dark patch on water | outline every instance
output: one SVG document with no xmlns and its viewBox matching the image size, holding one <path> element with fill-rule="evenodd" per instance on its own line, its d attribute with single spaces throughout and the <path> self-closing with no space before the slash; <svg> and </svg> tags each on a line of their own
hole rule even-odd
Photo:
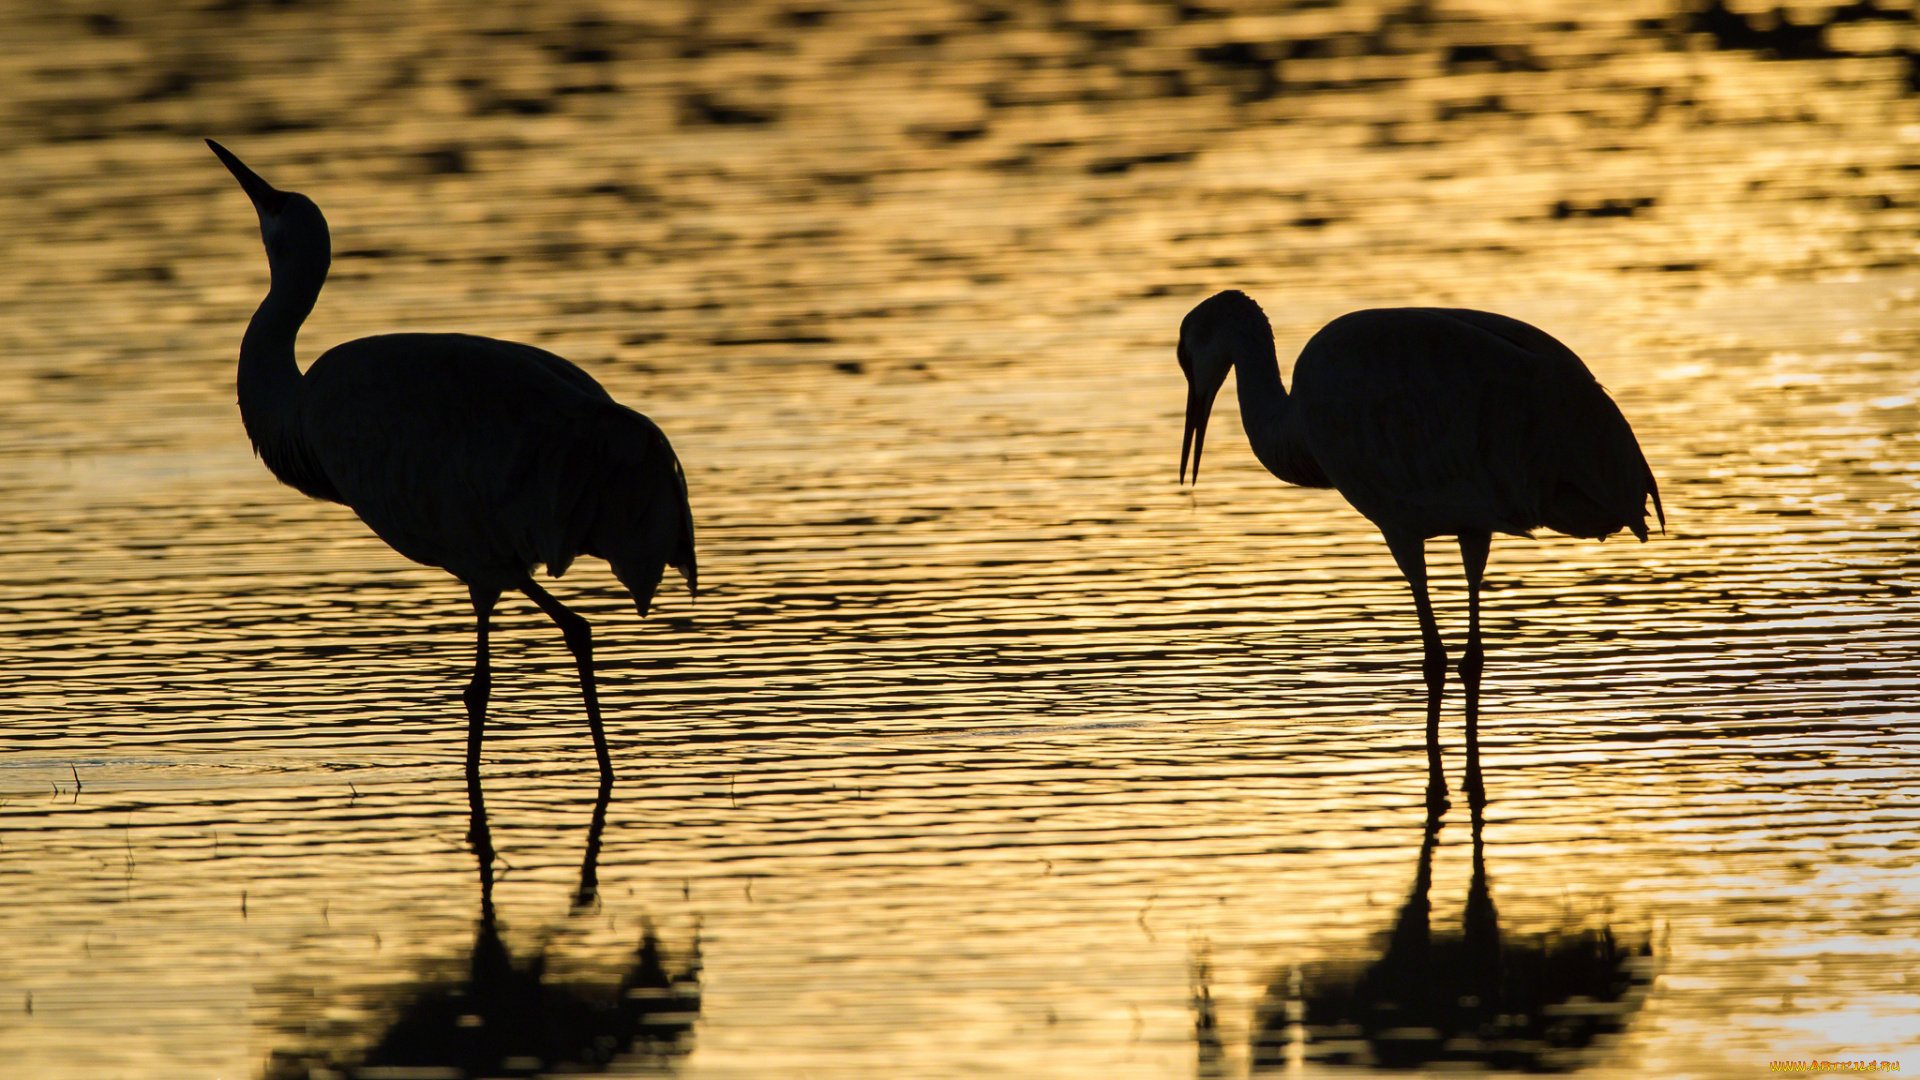
<svg viewBox="0 0 1920 1080">
<path fill-rule="evenodd" d="M 778 107 L 750 104 L 727 100 L 716 94 L 703 91 L 693 91 L 682 95 L 679 104 L 679 122 L 684 126 L 765 126 L 779 120 L 780 114 Z"/>
<path fill-rule="evenodd" d="M 1571 199 L 1557 200 L 1549 214 L 1553 219 L 1631 217 L 1656 205 L 1657 199 L 1651 196 L 1613 197 L 1587 201 L 1578 201 Z"/>
</svg>

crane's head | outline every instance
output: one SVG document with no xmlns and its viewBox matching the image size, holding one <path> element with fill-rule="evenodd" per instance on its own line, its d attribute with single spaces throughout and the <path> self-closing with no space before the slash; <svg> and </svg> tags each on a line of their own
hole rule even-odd
<svg viewBox="0 0 1920 1080">
<path fill-rule="evenodd" d="M 1250 316 L 1263 330 L 1268 326 L 1265 317 L 1253 300 L 1237 290 L 1227 290 L 1210 297 L 1191 310 L 1182 322 L 1177 352 L 1178 361 L 1189 383 L 1180 475 L 1184 483 L 1190 452 L 1194 481 L 1197 485 L 1200 460 L 1212 404 L 1235 360 L 1235 339 Z"/>
<path fill-rule="evenodd" d="M 330 257 L 330 237 L 326 222 L 318 207 L 304 195 L 275 189 L 221 145 L 208 138 L 208 146 L 236 178 L 256 209 L 270 265 L 274 270 L 301 268 L 311 272 L 316 270 L 323 279 Z"/>
</svg>

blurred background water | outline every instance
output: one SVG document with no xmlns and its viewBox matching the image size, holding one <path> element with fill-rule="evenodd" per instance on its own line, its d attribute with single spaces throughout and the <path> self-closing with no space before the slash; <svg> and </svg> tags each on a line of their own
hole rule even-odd
<svg viewBox="0 0 1920 1080">
<path fill-rule="evenodd" d="M 0 6 L 0 529 L 0 1073 L 27 1078 L 325 1076 L 487 965 L 606 998 L 645 970 L 699 990 L 691 1024 L 619 1046 L 612 1069 L 703 1077 L 1235 1076 L 1270 1068 L 1358 1075 L 1312 1047 L 1255 1048 L 1263 1024 L 1298 1039 L 1302 986 L 1391 954 L 1410 928 L 1497 925 L 1508 948 L 1612 935 L 1633 986 L 1587 1066 L 1597 1075 L 1750 1076 L 1777 1060 L 1920 1060 L 1920 598 L 1920 32 L 1911 3 L 1481 2 L 703 4 L 17 1 Z M 574 359 L 671 434 L 692 485 L 705 590 L 638 621 L 602 563 L 579 564 L 555 590 L 595 622 L 619 784 L 604 817 L 597 906 L 570 910 L 594 804 L 593 761 L 567 654 L 544 616 L 515 600 L 500 614 L 486 779 L 499 867 L 496 938 L 483 927 L 460 768 L 471 615 L 457 581 L 393 555 L 343 508 L 301 499 L 253 460 L 233 406 L 233 356 L 267 273 L 253 214 L 203 136 L 328 212 L 337 260 L 301 351 L 393 328 L 460 330 L 534 342 Z M 1453 819 L 1426 844 L 1418 633 L 1404 586 L 1376 534 L 1332 493 L 1284 488 L 1254 463 L 1223 400 L 1203 485 L 1175 485 L 1183 385 L 1171 355 L 1180 316 L 1219 287 L 1244 287 L 1267 307 L 1285 360 L 1326 319 L 1359 306 L 1445 303 L 1530 319 L 1580 351 L 1631 419 L 1662 486 L 1669 528 L 1648 544 L 1497 540 L 1488 576 L 1484 831 Z M 1456 554 L 1433 545 L 1443 633 L 1464 634 Z M 1458 786 L 1458 694 L 1446 738 Z"/>
</svg>

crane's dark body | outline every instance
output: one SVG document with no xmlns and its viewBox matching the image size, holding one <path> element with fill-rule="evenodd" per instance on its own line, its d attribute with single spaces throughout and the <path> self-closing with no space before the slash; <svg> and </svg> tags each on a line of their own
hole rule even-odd
<svg viewBox="0 0 1920 1080">
<path fill-rule="evenodd" d="M 356 339 L 330 349 L 301 373 L 293 355 L 298 329 L 318 297 L 331 257 L 326 222 L 308 198 L 273 189 L 222 147 L 208 142 L 256 204 L 274 278 L 243 339 L 237 381 L 243 422 L 258 455 L 279 480 L 312 497 L 347 505 L 394 550 L 415 561 L 445 569 L 467 583 L 479 626 L 475 675 L 468 687 L 470 792 L 479 818 L 478 757 L 490 682 L 487 622 L 502 591 L 523 591 L 560 625 L 578 667 L 605 790 L 612 776 L 593 683 L 590 627 L 534 582 L 531 570 L 541 564 L 556 578 L 581 554 L 606 559 L 644 617 L 668 565 L 679 568 L 692 591 L 697 581 L 691 515 L 683 472 L 665 435 L 648 418 L 615 402 L 590 375 L 561 357 L 525 344 L 459 334 L 390 334 Z"/>
<path fill-rule="evenodd" d="M 349 505 L 388 545 L 412 560 L 445 569 L 464 581 L 500 589 L 516 588 L 535 564 L 559 577 L 579 554 L 607 559 L 644 614 L 667 566 L 694 567 L 683 480 L 667 438 L 648 418 L 616 402 L 580 368 L 532 346 L 455 334 L 393 334 L 348 341 L 322 355 L 307 371 L 300 438 L 281 450 L 255 443 L 275 476 L 310 495 Z M 417 452 L 419 431 L 436 432 L 433 453 Z"/>
<path fill-rule="evenodd" d="M 1293 395 L 1301 417 L 1302 451 L 1326 482 L 1307 486 L 1335 487 L 1365 516 L 1385 528 L 1405 523 L 1430 538 L 1483 530 L 1527 537 L 1542 528 L 1576 537 L 1599 538 L 1624 529 L 1646 539 L 1644 498 L 1658 495 L 1652 476 L 1624 417 L 1575 353 L 1544 332 L 1509 317 L 1471 310 L 1411 308 L 1359 311 L 1334 320 L 1310 339 L 1295 367 Z"/>
<path fill-rule="evenodd" d="M 1280 479 L 1296 485 L 1335 489 L 1379 528 L 1414 594 L 1422 629 L 1428 697 L 1429 801 L 1444 804 L 1444 782 L 1439 775 L 1438 716 L 1446 659 L 1425 586 L 1424 541 L 1439 536 L 1458 536 L 1469 588 L 1469 643 L 1459 670 L 1467 691 L 1468 789 L 1476 801 L 1485 799 L 1477 759 L 1477 701 L 1483 655 L 1479 627 L 1479 590 L 1492 533 L 1528 536 L 1540 529 L 1599 539 L 1623 529 L 1647 539 L 1646 499 L 1664 524 L 1657 485 L 1626 419 L 1573 351 L 1543 331 L 1505 316 L 1462 309 L 1413 308 L 1358 311 L 1336 319 L 1310 338 L 1294 366 L 1291 395 L 1281 385 L 1270 326 L 1257 304 L 1240 292 L 1228 290 L 1198 305 L 1182 324 L 1179 357 L 1190 383 L 1182 478 L 1191 448 L 1195 482 L 1211 403 L 1230 368 L 1238 372 L 1242 419 L 1257 458 Z"/>
</svg>

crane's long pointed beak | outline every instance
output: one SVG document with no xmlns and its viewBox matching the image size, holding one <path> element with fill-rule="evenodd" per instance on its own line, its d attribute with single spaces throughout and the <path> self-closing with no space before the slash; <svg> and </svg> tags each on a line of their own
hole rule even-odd
<svg viewBox="0 0 1920 1080">
<path fill-rule="evenodd" d="M 277 213 L 287 198 L 287 193 L 277 190 L 250 169 L 234 155 L 212 139 L 206 139 L 208 146 L 236 178 L 259 212 L 263 215 Z"/>
<path fill-rule="evenodd" d="M 1200 393 L 1198 385 L 1190 382 L 1185 422 L 1180 471 L 1181 481 L 1185 483 L 1190 450 L 1192 465 L 1192 480 L 1197 485 L 1201 456 L 1212 402 Z"/>
</svg>

